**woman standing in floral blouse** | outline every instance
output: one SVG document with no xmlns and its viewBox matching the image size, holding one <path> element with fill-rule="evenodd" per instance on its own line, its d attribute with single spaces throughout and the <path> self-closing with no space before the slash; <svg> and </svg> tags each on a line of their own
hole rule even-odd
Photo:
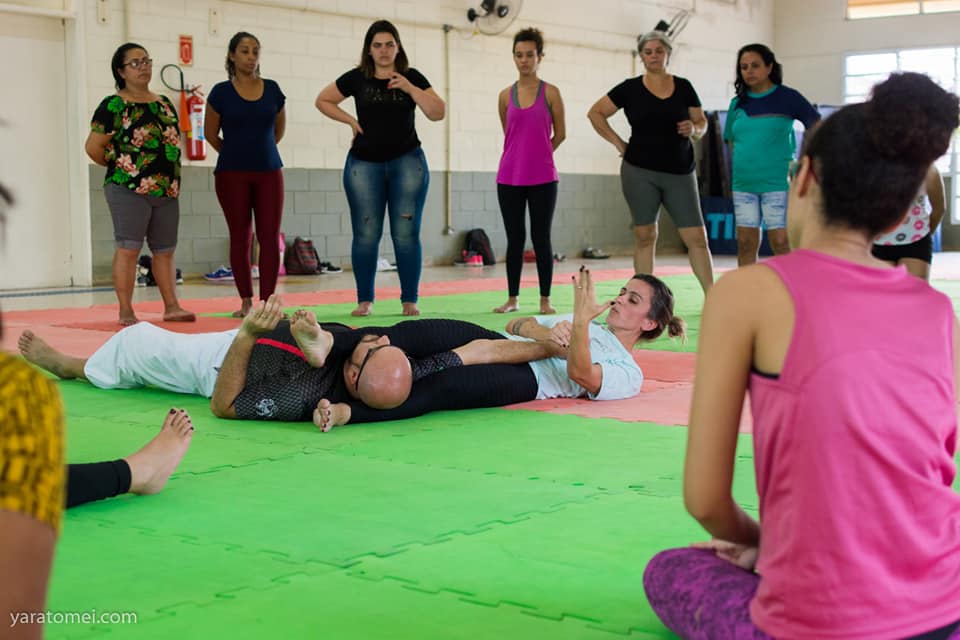
<svg viewBox="0 0 960 640">
<path fill-rule="evenodd" d="M 102 100 L 92 117 L 91 130 L 85 145 L 86 154 L 96 163 L 107 168 L 104 185 L 104 193 L 113 221 L 116 247 L 112 267 L 113 280 L 119 303 L 119 321 L 122 326 L 139 322 L 132 307 L 132 297 L 139 253 L 145 236 L 153 257 L 153 271 L 164 305 L 163 320 L 168 321 L 195 321 L 195 315 L 181 307 L 176 297 L 174 255 L 177 241 L 179 220 L 180 142 L 177 113 L 171 100 L 150 91 L 149 84 L 152 77 L 152 61 L 144 47 L 134 43 L 125 43 L 112 55 L 111 68 L 118 91 Z"/>
</svg>

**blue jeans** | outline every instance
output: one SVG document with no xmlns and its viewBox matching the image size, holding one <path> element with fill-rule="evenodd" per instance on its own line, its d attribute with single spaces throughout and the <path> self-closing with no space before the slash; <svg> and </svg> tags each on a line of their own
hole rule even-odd
<svg viewBox="0 0 960 640">
<path fill-rule="evenodd" d="M 782 229 L 786 227 L 786 220 L 788 192 L 784 191 L 760 193 L 740 192 L 734 190 L 733 195 L 736 223 L 737 227 L 760 228 L 762 216 L 764 229 Z"/>
<path fill-rule="evenodd" d="M 352 248 L 352 263 L 359 302 L 373 302 L 376 268 L 386 209 L 389 213 L 390 228 L 401 286 L 401 302 L 417 302 L 422 262 L 422 248 L 420 240 L 420 225 L 429 183 L 429 171 L 423 151 L 419 147 L 395 159 L 383 162 L 371 162 L 360 160 L 348 153 L 343 176 L 344 187 L 349 205 L 353 235 Z"/>
</svg>

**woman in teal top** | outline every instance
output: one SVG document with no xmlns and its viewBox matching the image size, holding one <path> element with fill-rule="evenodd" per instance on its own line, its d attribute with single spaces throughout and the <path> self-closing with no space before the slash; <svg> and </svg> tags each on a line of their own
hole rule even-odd
<svg viewBox="0 0 960 640">
<path fill-rule="evenodd" d="M 738 262 L 740 266 L 756 263 L 760 242 L 760 222 L 762 217 L 774 254 L 790 252 L 786 229 L 787 172 L 796 150 L 793 120 L 800 120 L 807 129 L 821 118 L 816 110 L 799 92 L 782 84 L 782 67 L 768 47 L 761 44 L 748 44 L 738 52 L 735 86 L 737 94 L 731 102 L 724 131 L 724 139 L 731 144 L 733 156 L 733 174 L 732 187 L 737 230 Z"/>
</svg>

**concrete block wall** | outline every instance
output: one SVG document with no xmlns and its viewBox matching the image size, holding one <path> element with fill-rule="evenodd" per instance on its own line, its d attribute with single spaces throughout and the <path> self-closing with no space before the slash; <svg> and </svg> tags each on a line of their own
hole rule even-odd
<svg viewBox="0 0 960 640">
<path fill-rule="evenodd" d="M 587 246 L 599 247 L 613 254 L 629 254 L 632 249 L 629 212 L 621 194 L 619 176 L 575 175 L 561 176 L 552 237 L 555 251 L 574 259 Z M 467 230 L 478 227 L 488 233 L 498 259 L 503 260 L 506 248 L 506 238 L 498 205 L 493 172 L 456 172 L 451 175 L 452 234 L 445 233 L 447 227 L 443 204 L 443 173 L 433 173 L 421 228 L 425 264 L 449 264 L 458 256 L 463 246 L 463 235 Z M 284 169 L 285 199 L 282 229 L 289 241 L 298 235 L 312 239 L 323 259 L 349 268 L 352 233 L 347 205 L 341 186 L 342 174 L 338 169 Z M 206 167 L 185 167 L 182 176 L 184 186 L 180 199 L 180 228 L 176 263 L 188 276 L 206 273 L 229 263 L 229 234 L 215 194 L 212 169 Z M 102 193 L 103 168 L 92 167 L 90 173 L 94 276 L 98 282 L 109 280 L 114 243 L 112 222 Z M 681 250 L 681 243 L 670 220 L 663 215 L 661 222 L 660 248 L 667 251 Z M 386 224 L 380 255 L 392 261 L 393 251 Z"/>
</svg>

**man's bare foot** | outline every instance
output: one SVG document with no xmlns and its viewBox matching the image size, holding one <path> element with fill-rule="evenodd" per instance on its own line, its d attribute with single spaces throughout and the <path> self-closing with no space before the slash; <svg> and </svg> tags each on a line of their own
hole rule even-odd
<svg viewBox="0 0 960 640">
<path fill-rule="evenodd" d="M 194 313 L 186 310 L 179 306 L 166 308 L 163 315 L 163 321 L 176 322 L 192 322 L 196 321 L 196 317 Z"/>
<path fill-rule="evenodd" d="M 132 310 L 128 312 L 121 311 L 119 315 L 118 322 L 121 326 L 131 326 L 138 323 L 140 321 Z"/>
<path fill-rule="evenodd" d="M 329 432 L 333 427 L 345 425 L 349 421 L 350 415 L 350 408 L 348 404 L 344 403 L 340 403 L 332 404 L 328 399 L 321 399 L 314 411 L 313 416 L 313 423 L 323 432 Z"/>
<path fill-rule="evenodd" d="M 352 316 L 369 316 L 372 312 L 372 302 L 360 302 L 355 310 L 354 309 L 351 313 Z"/>
<path fill-rule="evenodd" d="M 139 451 L 125 458 L 131 472 L 131 481 L 130 492 L 141 495 L 155 494 L 162 490 L 170 476 L 177 467 L 187 450 L 193 437 L 194 429 L 189 416 L 185 410 L 171 409 L 166 418 L 159 433 Z"/>
<path fill-rule="evenodd" d="M 493 309 L 493 313 L 506 313 L 515 312 L 519 310 L 519 306 L 517 298 L 510 297 L 505 304 L 502 305 Z"/>
<path fill-rule="evenodd" d="M 71 379 L 83 376 L 83 366 L 87 360 L 66 355 L 54 349 L 30 330 L 26 330 L 21 333 L 18 342 L 18 347 L 20 352 L 26 360 L 54 374 L 63 379 Z"/>
<path fill-rule="evenodd" d="M 540 302 L 540 315 L 546 315 L 555 314 L 556 310 L 550 303 L 549 297 L 541 297 Z"/>
<path fill-rule="evenodd" d="M 236 311 L 232 313 L 232 317 L 237 318 L 242 318 L 247 316 L 250 312 L 253 306 L 252 298 L 242 298 L 241 309 Z"/>
<path fill-rule="evenodd" d="M 290 322 L 291 333 L 310 365 L 317 368 L 323 367 L 333 345 L 333 335 L 322 329 L 318 323 L 314 313 L 305 309 L 299 309 L 293 313 Z"/>
<path fill-rule="evenodd" d="M 402 302 L 402 316 L 420 316 L 420 310 L 415 302 Z"/>
</svg>

